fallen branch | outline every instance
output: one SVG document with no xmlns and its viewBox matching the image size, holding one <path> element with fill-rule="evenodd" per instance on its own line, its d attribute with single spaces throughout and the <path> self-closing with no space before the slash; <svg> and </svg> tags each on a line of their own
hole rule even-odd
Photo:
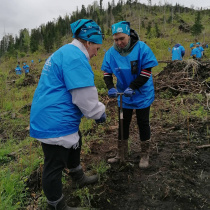
<svg viewBox="0 0 210 210">
<path fill-rule="evenodd" d="M 206 144 L 208 145 L 203 145 L 195 147 L 198 149 L 205 148 L 206 148 L 210 147 L 210 144 Z"/>
</svg>

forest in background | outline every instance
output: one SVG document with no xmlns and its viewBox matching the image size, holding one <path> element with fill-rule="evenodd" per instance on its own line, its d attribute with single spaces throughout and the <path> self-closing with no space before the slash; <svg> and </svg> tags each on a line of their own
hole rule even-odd
<svg viewBox="0 0 210 210">
<path fill-rule="evenodd" d="M 60 16 L 58 18 L 41 25 L 37 28 L 31 29 L 31 32 L 26 28 L 20 30 L 18 35 L 14 37 L 9 34 L 5 35 L 0 42 L 0 59 L 16 58 L 19 59 L 34 53 L 51 53 L 66 43 L 68 43 L 71 36 L 70 24 L 76 20 L 85 18 L 94 20 L 100 25 L 106 38 L 109 38 L 111 34 L 111 25 L 116 22 L 124 20 L 131 22 L 131 27 L 136 30 L 142 40 L 150 43 L 150 46 L 155 53 L 155 47 L 158 50 L 166 50 L 170 47 L 179 42 L 184 46 L 184 45 L 194 41 L 194 38 L 198 38 L 201 43 L 209 43 L 210 31 L 210 25 L 208 24 L 210 20 L 210 10 L 196 10 L 192 8 L 183 7 L 178 4 L 174 6 L 166 2 L 164 5 L 152 5 L 150 0 L 147 5 L 139 3 L 138 0 L 126 0 L 128 1 L 119 0 L 116 4 L 114 0 L 108 3 L 108 8 L 103 8 L 103 0 L 98 1 L 94 1 L 93 4 L 86 7 L 82 4 L 82 8 L 75 11 L 70 15 Z M 189 49 L 189 44 L 185 46 Z"/>
</svg>

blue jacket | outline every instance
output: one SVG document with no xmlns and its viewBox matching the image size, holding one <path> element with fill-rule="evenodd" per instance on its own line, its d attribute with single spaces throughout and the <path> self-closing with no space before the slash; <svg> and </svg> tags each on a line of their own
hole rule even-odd
<svg viewBox="0 0 210 210">
<path fill-rule="evenodd" d="M 23 74 L 22 73 L 21 69 L 19 65 L 17 65 L 17 67 L 15 69 L 17 75 Z"/>
<path fill-rule="evenodd" d="M 202 46 L 199 46 L 198 49 L 200 50 L 201 54 L 202 56 L 204 51 L 204 50 Z"/>
<path fill-rule="evenodd" d="M 182 60 L 183 55 L 184 57 L 185 51 L 185 50 L 183 46 L 179 45 L 180 46 L 175 45 L 172 49 L 172 61 L 175 60 Z"/>
<path fill-rule="evenodd" d="M 25 72 L 25 73 L 29 73 L 29 66 L 28 65 L 24 65 L 23 68 Z"/>
<path fill-rule="evenodd" d="M 72 103 L 72 97 L 69 91 L 78 88 L 94 86 L 94 75 L 88 60 L 84 53 L 77 47 L 71 44 L 67 44 L 62 47 L 49 57 L 44 65 L 39 83 L 34 95 L 31 109 L 30 122 L 30 135 L 35 138 L 54 138 L 68 135 L 74 133 L 78 131 L 80 122 L 83 115 L 79 108 Z"/>
<path fill-rule="evenodd" d="M 197 47 L 195 48 L 191 51 L 191 56 L 196 55 L 196 58 L 201 58 L 202 56 L 201 52 Z"/>
<path fill-rule="evenodd" d="M 102 65 L 101 69 L 106 72 L 114 74 L 117 78 L 117 88 L 118 92 L 123 92 L 130 84 L 134 80 L 139 76 L 142 69 L 151 68 L 158 65 L 158 63 L 153 53 L 149 47 L 142 41 L 138 41 L 130 53 L 126 56 L 121 56 L 119 52 L 117 52 L 112 46 L 106 53 Z M 149 80 L 141 87 L 139 89 L 135 90 L 135 94 L 131 97 L 123 97 L 123 108 L 136 109 L 140 109 L 145 108 L 151 105 L 154 100 L 154 88 L 152 76 L 150 76 Z M 131 70 L 131 63 L 134 64 L 134 61 L 137 67 L 137 70 L 134 74 Z M 118 106 L 120 106 L 120 100 L 118 96 Z"/>
</svg>

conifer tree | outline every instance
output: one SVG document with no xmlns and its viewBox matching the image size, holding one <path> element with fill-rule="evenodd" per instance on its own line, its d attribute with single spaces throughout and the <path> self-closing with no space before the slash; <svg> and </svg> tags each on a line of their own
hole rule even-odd
<svg viewBox="0 0 210 210">
<path fill-rule="evenodd" d="M 197 12 L 196 16 L 195 17 L 195 22 L 193 26 L 191 28 L 191 34 L 194 36 L 198 36 L 200 33 L 201 35 L 201 33 L 204 28 L 201 22 L 201 19 L 200 12 Z"/>
<path fill-rule="evenodd" d="M 146 29 L 146 35 L 149 40 L 151 37 L 151 32 L 152 24 L 150 20 Z"/>
</svg>

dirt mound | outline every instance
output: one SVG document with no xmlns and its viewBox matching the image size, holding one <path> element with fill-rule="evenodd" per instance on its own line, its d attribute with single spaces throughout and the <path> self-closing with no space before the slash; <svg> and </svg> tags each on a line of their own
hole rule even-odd
<svg viewBox="0 0 210 210">
<path fill-rule="evenodd" d="M 23 84 L 19 84 L 24 87 L 26 86 L 33 85 L 37 84 L 35 79 L 34 75 L 30 74 L 27 74 L 24 79 L 22 83 Z"/>
</svg>

